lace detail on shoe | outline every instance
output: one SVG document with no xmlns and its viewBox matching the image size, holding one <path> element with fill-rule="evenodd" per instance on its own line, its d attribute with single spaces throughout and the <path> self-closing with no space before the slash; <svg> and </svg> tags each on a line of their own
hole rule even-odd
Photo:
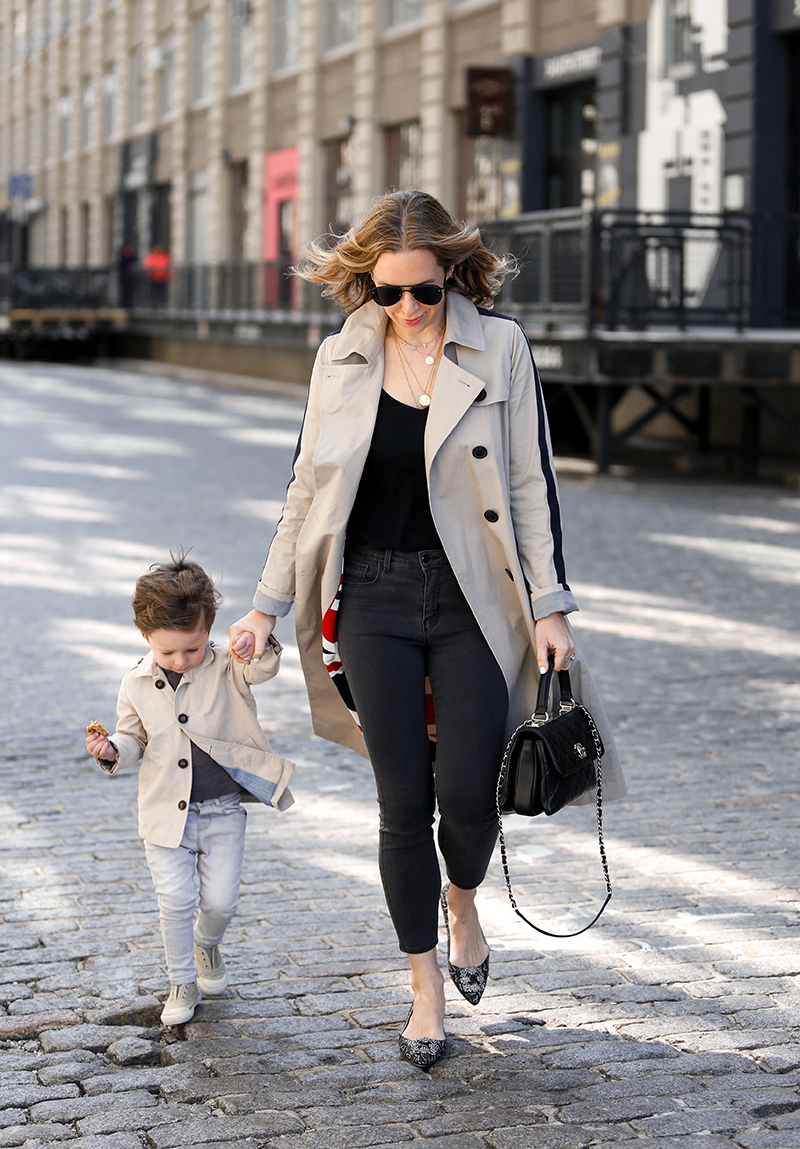
<svg viewBox="0 0 800 1149">
<path fill-rule="evenodd" d="M 220 993 L 228 986 L 228 974 L 218 946 L 206 948 L 195 942 L 194 949 L 195 962 L 198 972 L 198 984 L 203 993 L 212 995 Z"/>
<path fill-rule="evenodd" d="M 449 885 L 443 888 L 441 895 L 441 902 L 447 934 L 447 958 L 448 970 L 450 977 L 460 994 L 472 1005 L 477 1005 L 482 998 L 488 980 L 490 956 L 489 954 L 479 966 L 458 967 L 450 962 L 450 941 L 449 913 L 446 895 Z"/>
<path fill-rule="evenodd" d="M 184 1024 L 193 1018 L 195 1009 L 202 999 L 198 986 L 193 982 L 180 985 L 173 985 L 161 1013 L 161 1022 L 165 1025 L 175 1025 Z"/>
<path fill-rule="evenodd" d="M 405 1038 L 402 1033 L 398 1037 L 400 1053 L 402 1058 L 421 1068 L 427 1068 L 434 1064 L 443 1056 L 446 1046 L 446 1039 L 421 1038 L 415 1039 Z M 402 1029 L 405 1029 L 410 1021 L 413 1013 L 412 1005 Z"/>
</svg>

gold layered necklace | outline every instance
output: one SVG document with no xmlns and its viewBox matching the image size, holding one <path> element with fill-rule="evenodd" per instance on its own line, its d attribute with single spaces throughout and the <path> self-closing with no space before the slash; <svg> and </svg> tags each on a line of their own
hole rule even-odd
<svg viewBox="0 0 800 1149">
<path fill-rule="evenodd" d="M 431 389 L 442 351 L 442 347 L 437 347 L 435 352 L 426 356 L 424 362 L 430 368 L 424 386 L 420 381 L 410 364 L 406 365 L 406 359 L 401 346 L 407 342 L 401 341 L 393 327 L 392 334 L 396 345 L 401 366 L 406 383 L 415 405 L 426 409 L 431 403 Z M 422 388 L 421 393 L 417 395 L 412 385 L 409 373 L 409 367 L 417 385 Z M 436 344 L 442 333 L 441 330 L 436 337 L 421 346 L 426 347 L 432 344 Z M 415 350 L 416 346 L 408 344 Z"/>
<path fill-rule="evenodd" d="M 431 366 L 435 363 L 435 357 L 433 353 L 427 349 L 435 346 L 443 333 L 443 327 L 434 337 L 426 342 L 416 345 L 404 340 L 400 341 L 404 347 L 408 346 L 416 353 L 424 356 L 424 361 L 426 365 Z M 418 350 L 421 346 L 422 351 Z"/>
</svg>

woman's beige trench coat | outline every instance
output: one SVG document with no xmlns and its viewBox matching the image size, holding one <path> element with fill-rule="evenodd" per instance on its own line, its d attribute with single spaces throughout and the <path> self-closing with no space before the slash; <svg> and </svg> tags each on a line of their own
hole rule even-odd
<svg viewBox="0 0 800 1149">
<path fill-rule="evenodd" d="M 425 450 L 432 515 L 448 560 L 505 677 L 510 697 L 509 732 L 532 713 L 539 676 L 534 645 L 534 620 L 554 612 L 578 609 L 566 581 L 561 546 L 561 520 L 542 392 L 526 335 L 515 320 L 476 307 L 460 294 L 448 292 L 444 347 L 426 425 Z M 340 332 L 325 339 L 319 350 L 311 377 L 309 397 L 286 503 L 258 585 L 253 606 L 267 614 L 285 616 L 295 601 L 297 639 L 316 733 L 368 756 L 362 735 L 322 662 L 322 618 L 335 599 L 339 585 L 346 529 L 372 436 L 384 372 L 385 311 L 370 301 L 349 316 Z M 570 674 L 576 694 L 594 716 L 605 745 L 604 793 L 608 798 L 621 797 L 625 787 L 606 714 L 579 652 Z"/>
</svg>

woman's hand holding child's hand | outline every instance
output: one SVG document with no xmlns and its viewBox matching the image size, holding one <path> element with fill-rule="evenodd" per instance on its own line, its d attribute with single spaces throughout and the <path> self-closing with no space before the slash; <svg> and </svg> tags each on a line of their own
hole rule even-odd
<svg viewBox="0 0 800 1149">
<path fill-rule="evenodd" d="M 92 757 L 106 761 L 116 761 L 118 757 L 118 753 L 116 749 L 107 737 L 94 733 L 86 736 L 86 748 L 88 752 Z"/>
<path fill-rule="evenodd" d="M 230 627 L 230 653 L 237 662 L 247 663 L 260 660 L 266 651 L 269 637 L 273 630 L 277 618 L 254 609 Z"/>
</svg>

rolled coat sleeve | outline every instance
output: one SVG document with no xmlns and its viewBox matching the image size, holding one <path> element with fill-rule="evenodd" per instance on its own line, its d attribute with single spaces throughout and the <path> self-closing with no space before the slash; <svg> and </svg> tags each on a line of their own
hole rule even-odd
<svg viewBox="0 0 800 1149">
<path fill-rule="evenodd" d="M 311 376 L 308 399 L 297 445 L 291 478 L 284 507 L 261 574 L 253 602 L 254 608 L 265 614 L 283 617 L 290 612 L 295 597 L 295 554 L 298 535 L 305 521 L 315 493 L 312 459 L 319 435 L 320 424 L 319 397 L 320 379 L 325 343 L 323 343 L 317 354 Z"/>
<path fill-rule="evenodd" d="M 548 426 L 541 385 L 527 337 L 519 324 L 515 323 L 511 359 L 511 376 L 509 400 L 509 471 L 511 512 L 518 554 L 528 590 L 534 619 L 539 619 L 556 612 L 568 613 L 579 609 L 567 583 L 563 553 L 561 515 Z"/>
</svg>

